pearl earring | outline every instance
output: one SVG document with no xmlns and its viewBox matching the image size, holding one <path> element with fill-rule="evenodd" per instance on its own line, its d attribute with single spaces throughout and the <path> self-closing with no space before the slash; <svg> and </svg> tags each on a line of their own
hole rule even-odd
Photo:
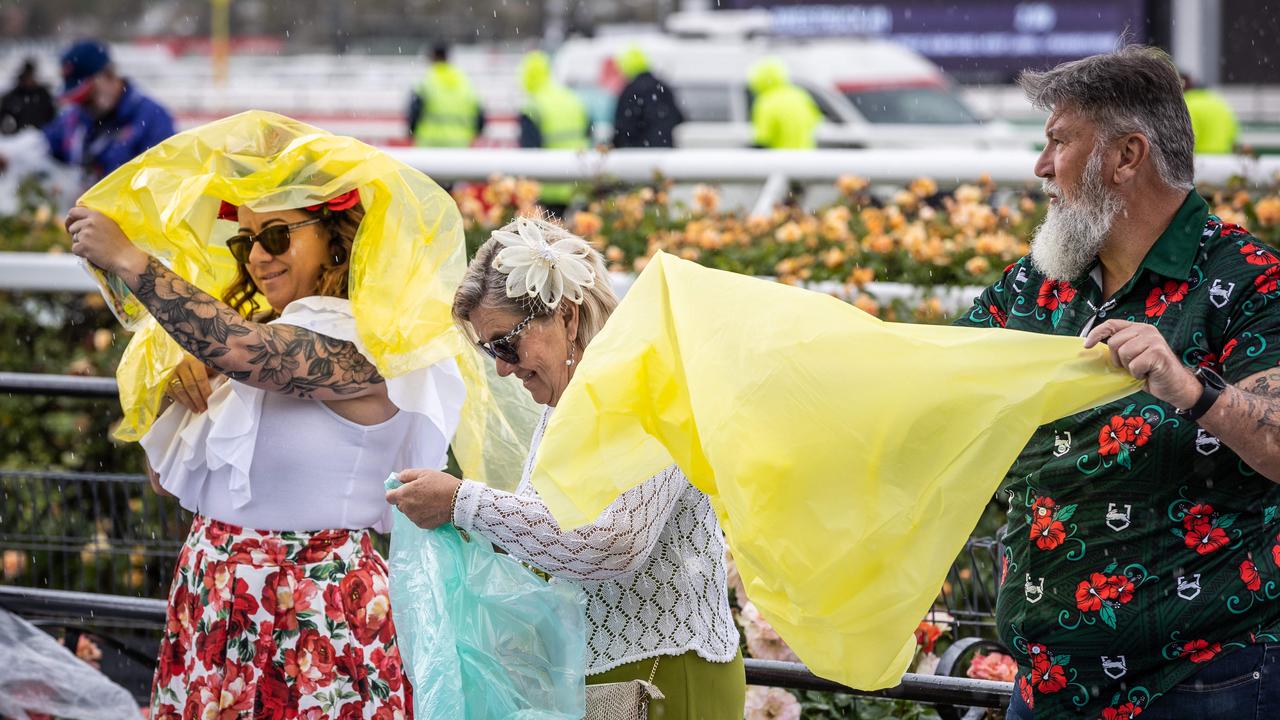
<svg viewBox="0 0 1280 720">
<path fill-rule="evenodd" d="M 573 366 L 575 359 L 575 351 L 574 346 L 570 345 L 569 351 L 571 356 L 565 361 L 565 366 Z"/>
</svg>

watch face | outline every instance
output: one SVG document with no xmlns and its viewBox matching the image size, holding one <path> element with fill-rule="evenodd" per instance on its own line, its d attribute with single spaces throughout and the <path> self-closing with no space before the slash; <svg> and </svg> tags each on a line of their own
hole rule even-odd
<svg viewBox="0 0 1280 720">
<path fill-rule="evenodd" d="M 1195 375 L 1201 380 L 1202 384 L 1212 387 L 1219 390 L 1224 390 L 1227 386 L 1227 382 L 1218 373 L 1211 369 L 1203 366 L 1196 367 Z"/>
</svg>

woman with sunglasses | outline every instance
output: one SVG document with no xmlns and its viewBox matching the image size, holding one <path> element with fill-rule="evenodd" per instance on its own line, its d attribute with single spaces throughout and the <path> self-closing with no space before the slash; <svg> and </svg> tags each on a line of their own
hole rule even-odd
<svg viewBox="0 0 1280 720">
<path fill-rule="evenodd" d="M 496 362 L 499 375 L 516 375 L 536 402 L 548 406 L 536 430 L 521 483 L 513 495 L 430 469 L 403 470 L 398 477 L 406 484 L 386 497 L 419 526 L 431 528 L 450 521 L 463 530 L 478 532 L 514 556 L 560 578 L 581 584 L 587 597 L 588 643 L 588 684 L 650 679 L 666 697 L 650 705 L 650 717 L 740 720 L 744 710 L 745 680 L 737 630 L 729 610 L 723 536 L 708 498 L 690 484 L 678 467 L 672 466 L 617 499 L 592 525 L 566 532 L 561 529 L 528 481 L 532 462 L 549 419 L 591 340 L 602 328 L 617 304 L 600 253 L 556 224 L 523 217 L 495 233 L 478 250 L 456 294 L 453 307 L 454 321 Z"/>
<path fill-rule="evenodd" d="M 151 704 L 153 717 L 230 717 L 384 718 L 413 716 L 411 690 L 404 678 L 389 603 L 386 562 L 372 546 L 369 528 L 389 529 L 382 480 L 409 455 L 441 468 L 465 392 L 451 359 L 411 373 L 417 392 L 440 409 L 428 422 L 418 411 L 403 411 L 391 398 L 410 380 L 385 381 L 356 340 L 348 286 L 353 244 L 364 215 L 358 191 L 353 190 L 311 207 L 266 211 L 223 204 L 219 217 L 239 224 L 227 243 L 239 271 L 220 301 L 196 288 L 134 245 L 115 222 L 99 212 L 77 207 L 66 218 L 75 253 L 121 278 L 174 340 L 193 356 L 174 374 L 170 393 L 181 405 L 164 412 L 142 441 L 161 487 L 197 514 L 176 571 Z M 224 379 L 211 394 L 200 382 L 205 364 Z"/>
</svg>

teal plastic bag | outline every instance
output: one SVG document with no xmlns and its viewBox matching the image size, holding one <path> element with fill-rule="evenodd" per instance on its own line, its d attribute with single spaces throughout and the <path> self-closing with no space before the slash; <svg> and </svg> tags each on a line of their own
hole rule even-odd
<svg viewBox="0 0 1280 720">
<path fill-rule="evenodd" d="M 394 509 L 389 559 L 390 594 L 399 647 L 413 689 L 415 716 L 424 720 L 434 718 L 556 720 L 585 716 L 585 597 L 580 587 L 561 581 L 545 581 L 509 555 L 497 554 L 490 543 L 474 533 L 465 539 L 451 524 L 429 531 L 418 527 Z M 402 486 L 393 474 L 386 482 L 387 490 Z"/>
</svg>

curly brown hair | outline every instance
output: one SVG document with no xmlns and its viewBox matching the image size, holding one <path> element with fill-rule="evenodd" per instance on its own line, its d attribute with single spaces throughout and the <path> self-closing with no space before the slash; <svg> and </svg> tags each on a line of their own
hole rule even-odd
<svg viewBox="0 0 1280 720">
<path fill-rule="evenodd" d="M 363 206 L 357 204 L 345 211 L 332 211 L 327 208 L 315 210 L 301 210 L 310 216 L 322 220 L 321 226 L 328 235 L 329 241 L 330 263 L 325 266 L 317 285 L 316 294 L 323 296 L 348 298 L 349 267 L 354 239 L 364 215 Z M 244 317 L 268 320 L 279 314 L 280 308 L 275 308 L 269 313 L 261 315 L 263 309 L 259 301 L 260 293 L 244 264 L 239 264 L 236 277 L 223 293 L 222 300 Z M 340 262 L 333 262 L 335 258 Z"/>
</svg>

